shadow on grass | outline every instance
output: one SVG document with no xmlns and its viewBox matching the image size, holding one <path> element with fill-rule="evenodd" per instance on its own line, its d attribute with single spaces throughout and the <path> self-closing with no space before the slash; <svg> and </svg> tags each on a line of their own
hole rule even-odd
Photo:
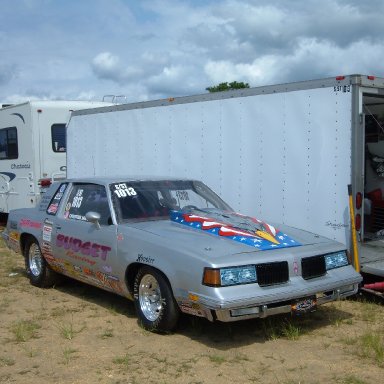
<svg viewBox="0 0 384 384">
<path fill-rule="evenodd" d="M 136 316 L 133 302 L 123 297 L 118 295 L 73 279 L 68 277 L 64 277 L 63 281 L 54 288 L 58 291 L 99 306 L 108 310 L 112 313 L 124 315 L 130 318 L 135 318 Z"/>
<path fill-rule="evenodd" d="M 301 336 L 309 334 L 313 331 L 327 326 L 340 324 L 352 318 L 353 314 L 344 311 L 332 305 L 322 306 L 315 312 L 301 316 L 281 315 L 273 316 L 263 319 L 246 320 L 232 323 L 210 322 L 206 319 L 182 314 L 177 327 L 174 333 L 193 339 L 215 349 L 223 350 L 258 343 L 262 343 L 281 338 L 294 341 Z M 72 279 L 67 278 L 62 284 L 56 287 L 56 290 L 107 309 L 117 314 L 123 315 L 129 318 L 136 318 L 134 304 L 129 300 L 117 295 Z M 171 333 L 163 337 L 172 337 Z M 137 320 L 137 327 L 141 326 Z"/>
<path fill-rule="evenodd" d="M 307 335 L 316 330 L 332 325 L 336 326 L 352 318 L 353 314 L 331 306 L 322 306 L 315 312 L 299 316 L 295 316 L 287 314 L 273 316 L 263 319 L 255 319 L 229 323 L 212 323 L 205 319 L 188 316 L 183 316 L 180 322 L 177 332 L 193 339 L 201 342 L 213 348 L 224 350 L 236 347 L 257 343 L 264 343 L 272 340 L 281 339 L 286 339 L 294 342 L 302 336 Z"/>
</svg>

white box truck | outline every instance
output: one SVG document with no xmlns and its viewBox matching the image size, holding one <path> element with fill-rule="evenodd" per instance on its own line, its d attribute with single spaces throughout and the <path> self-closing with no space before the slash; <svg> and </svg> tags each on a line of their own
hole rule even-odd
<svg viewBox="0 0 384 384">
<path fill-rule="evenodd" d="M 159 175 L 195 178 L 206 182 L 237 210 L 256 217 L 284 223 L 312 231 L 344 243 L 351 248 L 351 224 L 348 191 L 348 185 L 352 185 L 356 228 L 362 272 L 384 276 L 384 237 L 380 236 L 380 230 L 384 228 L 384 120 L 384 79 L 362 75 L 351 75 L 309 81 L 129 104 L 73 112 L 68 127 L 68 147 L 67 170 L 69 177 L 99 176 L 132 174 L 137 175 Z"/>
<path fill-rule="evenodd" d="M 28 207 L 33 207 L 39 198 L 42 188 L 49 185 L 52 180 L 66 177 L 66 125 L 70 116 L 70 112 L 79 109 L 110 105 L 112 103 L 84 101 L 32 101 L 14 105 L 0 105 L 0 220 L 5 223 L 8 212 L 12 209 Z"/>
</svg>

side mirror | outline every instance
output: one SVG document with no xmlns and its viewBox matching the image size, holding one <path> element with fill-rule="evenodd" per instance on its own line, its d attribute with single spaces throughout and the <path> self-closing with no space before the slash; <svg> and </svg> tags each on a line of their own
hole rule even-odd
<svg viewBox="0 0 384 384">
<path fill-rule="evenodd" d="M 97 227 L 99 230 L 100 226 L 99 222 L 101 217 L 101 216 L 98 212 L 90 211 L 86 213 L 85 217 L 88 222 L 94 223 Z"/>
</svg>

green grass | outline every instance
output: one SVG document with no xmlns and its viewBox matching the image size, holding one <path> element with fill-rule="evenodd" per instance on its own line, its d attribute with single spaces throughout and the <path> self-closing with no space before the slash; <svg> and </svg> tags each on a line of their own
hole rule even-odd
<svg viewBox="0 0 384 384">
<path fill-rule="evenodd" d="M 57 327 L 59 330 L 60 335 L 64 338 L 68 340 L 72 340 L 75 336 L 77 334 L 84 330 L 87 327 L 84 325 L 78 329 L 75 329 L 73 318 L 70 322 L 66 322 L 60 323 L 57 324 Z"/>
<path fill-rule="evenodd" d="M 341 380 L 340 382 L 339 380 L 336 382 L 343 384 L 367 384 L 367 382 L 361 379 L 360 379 L 353 375 L 350 375 L 342 379 Z"/>
<path fill-rule="evenodd" d="M 63 352 L 64 360 L 64 364 L 68 365 L 75 357 L 74 355 L 77 351 L 76 349 L 70 348 L 65 348 Z"/>
<path fill-rule="evenodd" d="M 221 365 L 222 364 L 226 362 L 227 362 L 227 360 L 224 356 L 220 355 L 208 355 L 210 362 Z"/>
<path fill-rule="evenodd" d="M 300 327 L 287 320 L 287 321 L 282 324 L 281 332 L 283 336 L 290 340 L 298 340 L 302 332 Z"/>
<path fill-rule="evenodd" d="M 112 360 L 113 363 L 117 365 L 122 365 L 126 367 L 128 367 L 133 361 L 131 357 L 127 352 L 125 355 L 116 357 Z"/>
<path fill-rule="evenodd" d="M 15 360 L 11 358 L 7 357 L 0 357 L 0 367 L 11 366 L 13 366 L 15 364 Z"/>
<path fill-rule="evenodd" d="M 99 336 L 103 339 L 105 339 L 110 338 L 114 336 L 113 331 L 113 329 L 107 329 Z"/>
<path fill-rule="evenodd" d="M 37 330 L 41 328 L 41 326 L 35 322 L 31 320 L 21 320 L 11 326 L 11 331 L 14 335 L 17 342 L 25 342 L 33 338 L 37 338 Z"/>
<path fill-rule="evenodd" d="M 381 365 L 384 363 L 384 340 L 383 336 L 376 332 L 369 331 L 361 335 L 359 339 L 360 343 L 359 343 L 361 348 L 360 352 L 363 357 L 373 358 L 375 361 Z"/>
</svg>

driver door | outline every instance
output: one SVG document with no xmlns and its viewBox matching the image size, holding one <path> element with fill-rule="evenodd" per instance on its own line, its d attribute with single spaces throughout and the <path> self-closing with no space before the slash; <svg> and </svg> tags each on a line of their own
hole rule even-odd
<svg viewBox="0 0 384 384">
<path fill-rule="evenodd" d="M 112 223 L 111 212 L 107 196 L 105 185 L 85 183 L 74 183 L 65 200 L 61 205 L 62 209 L 58 212 L 52 230 L 52 243 L 53 253 L 58 262 L 62 264 L 64 273 L 76 279 L 110 290 L 114 290 L 108 282 L 109 276 L 113 276 L 113 266 L 116 262 L 116 236 L 117 226 Z M 91 211 L 100 213 L 99 226 L 86 220 L 85 215 Z"/>
</svg>

